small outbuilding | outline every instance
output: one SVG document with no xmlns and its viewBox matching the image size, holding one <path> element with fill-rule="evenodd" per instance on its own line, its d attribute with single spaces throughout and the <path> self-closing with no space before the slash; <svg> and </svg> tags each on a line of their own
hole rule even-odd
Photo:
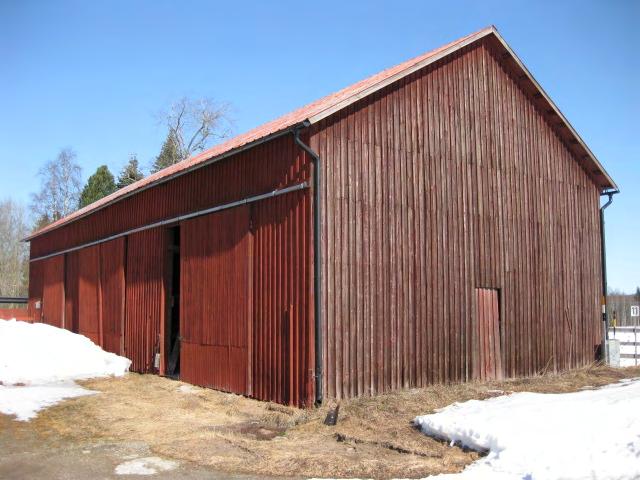
<svg viewBox="0 0 640 480">
<path fill-rule="evenodd" d="M 373 394 L 434 383 L 518 376 L 581 366 L 593 361 L 601 341 L 600 301 L 601 279 L 599 196 L 617 187 L 590 150 L 493 26 L 382 72 L 128 186 L 44 228 L 29 237 L 31 257 L 29 311 L 36 320 L 83 333 L 105 349 L 131 358 L 133 370 L 177 377 L 187 382 L 276 402 L 308 407 L 318 401 Z"/>
</svg>

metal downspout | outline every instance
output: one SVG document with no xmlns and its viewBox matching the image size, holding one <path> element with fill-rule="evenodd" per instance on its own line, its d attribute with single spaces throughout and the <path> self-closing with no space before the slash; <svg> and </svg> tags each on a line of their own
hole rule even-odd
<svg viewBox="0 0 640 480">
<path fill-rule="evenodd" d="M 311 157 L 313 165 L 313 234 L 314 256 L 314 309 L 315 331 L 315 378 L 316 404 L 320 404 L 323 398 L 322 364 L 323 366 L 322 345 L 321 310 L 321 253 L 320 230 L 320 192 L 321 160 L 318 154 L 300 139 L 300 129 L 309 127 L 309 122 L 305 122 L 300 126 L 294 128 L 293 132 L 295 143 L 307 153 Z"/>
<path fill-rule="evenodd" d="M 605 231 L 605 227 L 604 210 L 612 203 L 614 194 L 618 194 L 619 190 L 603 192 L 602 191 L 601 196 L 608 195 L 608 201 L 600 207 L 600 225 L 601 247 L 602 289 L 602 297 L 601 301 L 602 309 L 602 320 L 603 336 L 601 353 L 602 355 L 602 361 L 606 363 L 608 360 L 608 346 L 607 342 L 608 338 L 608 326 L 607 303 L 607 279 L 606 256 Z"/>
</svg>

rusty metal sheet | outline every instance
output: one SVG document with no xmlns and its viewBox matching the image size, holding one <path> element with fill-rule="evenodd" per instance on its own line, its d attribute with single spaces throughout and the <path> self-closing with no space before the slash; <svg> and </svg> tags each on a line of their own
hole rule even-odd
<svg viewBox="0 0 640 480">
<path fill-rule="evenodd" d="M 100 315 L 102 338 L 101 345 L 104 350 L 118 354 L 122 353 L 123 343 L 122 330 L 123 332 L 125 301 L 125 284 L 124 271 L 125 239 L 121 238 L 100 244 L 100 298 L 101 302 Z"/>
<path fill-rule="evenodd" d="M 31 258 L 104 238 L 161 220 L 283 188 L 293 186 L 309 180 L 310 163 L 300 161 L 303 156 L 300 149 L 294 145 L 292 134 L 256 147 L 139 193 L 92 215 L 53 231 L 44 237 L 34 239 L 31 243 Z"/>
<path fill-rule="evenodd" d="M 181 222 L 181 283 L 180 310 L 181 332 L 184 348 L 181 352 L 181 379 L 196 384 L 248 395 L 248 338 L 251 308 L 250 283 L 250 206 L 243 206 Z"/>
<path fill-rule="evenodd" d="M 79 283 L 79 252 L 72 252 L 65 255 L 65 328 L 75 333 L 79 331 L 78 289 Z"/>
<path fill-rule="evenodd" d="M 301 406 L 312 406 L 314 401 L 315 389 L 313 373 L 315 368 L 313 298 L 312 276 L 313 268 L 310 198 L 308 192 L 297 192 L 252 205 L 253 245 L 253 267 L 252 378 L 253 396 L 260 399 Z"/>
<path fill-rule="evenodd" d="M 59 256 L 43 260 L 43 282 L 42 305 L 42 322 L 57 327 L 62 327 L 64 322 L 64 256 Z"/>
<path fill-rule="evenodd" d="M 30 322 L 34 321 L 30 316 L 28 308 L 0 308 L 0 319 L 8 320 L 13 319 Z"/>
<path fill-rule="evenodd" d="M 124 340 L 124 355 L 133 361 L 131 371 L 142 372 L 157 372 L 154 365 L 155 355 L 160 353 L 160 327 L 164 319 L 165 306 L 164 285 L 164 262 L 168 239 L 166 229 L 158 228 L 128 236 L 126 251 L 126 298 Z"/>
<path fill-rule="evenodd" d="M 87 337 L 93 341 L 96 345 L 101 345 L 100 304 L 100 246 L 96 245 L 78 251 L 78 292 L 77 296 L 78 306 L 78 333 Z"/>
</svg>

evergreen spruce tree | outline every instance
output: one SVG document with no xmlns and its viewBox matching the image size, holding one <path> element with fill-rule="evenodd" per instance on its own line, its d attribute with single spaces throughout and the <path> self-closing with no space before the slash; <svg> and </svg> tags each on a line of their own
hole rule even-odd
<svg viewBox="0 0 640 480">
<path fill-rule="evenodd" d="M 154 173 L 178 162 L 182 160 L 180 156 L 178 140 L 173 130 L 170 130 L 158 156 L 152 165 L 151 172 Z"/>
<path fill-rule="evenodd" d="M 138 161 L 135 154 L 130 157 L 129 161 L 125 167 L 124 167 L 119 176 L 116 185 L 118 189 L 123 188 L 145 177 L 140 170 Z"/>
<path fill-rule="evenodd" d="M 80 195 L 79 208 L 81 208 L 94 202 L 114 192 L 116 189 L 114 178 L 106 165 L 104 165 L 99 167 L 96 171 L 88 180 Z"/>
</svg>

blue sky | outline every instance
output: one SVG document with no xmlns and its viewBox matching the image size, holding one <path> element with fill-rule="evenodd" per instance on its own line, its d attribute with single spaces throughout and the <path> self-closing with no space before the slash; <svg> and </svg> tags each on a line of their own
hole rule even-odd
<svg viewBox="0 0 640 480">
<path fill-rule="evenodd" d="M 30 192 L 37 188 L 37 169 L 66 145 L 75 149 L 85 178 L 104 163 L 116 174 L 134 151 L 144 166 L 150 165 L 165 135 L 154 114 L 179 96 L 206 96 L 231 103 L 237 134 L 364 77 L 493 23 L 514 49 L 621 187 L 622 192 L 607 211 L 607 241 L 610 286 L 630 291 L 640 284 L 640 89 L 640 1 L 467 2 L 249 2 L 149 1 L 57 2 L 0 0 L 0 197 L 10 197 L 28 204 Z"/>
</svg>

